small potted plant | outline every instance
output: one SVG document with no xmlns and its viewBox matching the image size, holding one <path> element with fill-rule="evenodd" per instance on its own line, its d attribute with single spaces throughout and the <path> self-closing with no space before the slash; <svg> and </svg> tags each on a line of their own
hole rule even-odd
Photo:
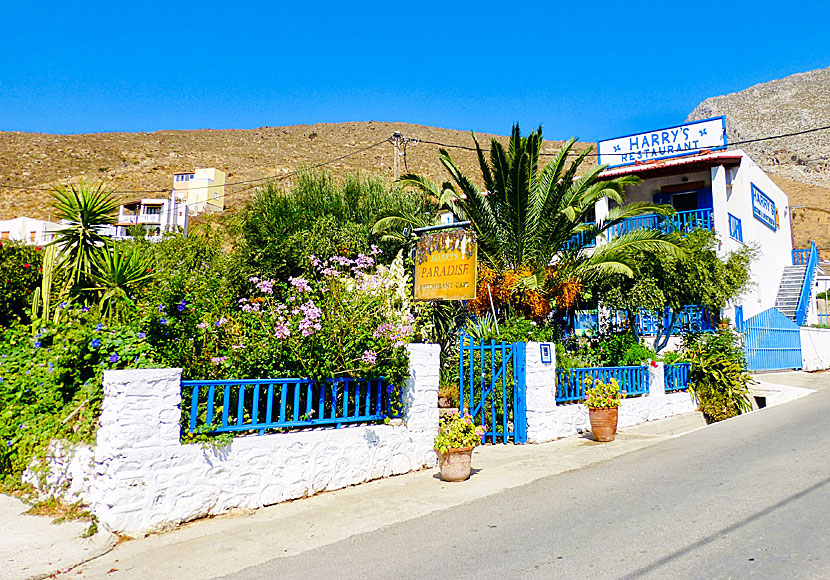
<svg viewBox="0 0 830 580">
<path fill-rule="evenodd" d="M 438 434 L 435 440 L 434 447 L 438 457 L 441 478 L 445 481 L 463 481 L 469 478 L 471 471 L 471 458 L 474 447 L 480 444 L 486 428 L 480 425 L 476 426 L 470 414 L 461 415 L 456 411 L 440 417 Z"/>
<path fill-rule="evenodd" d="M 618 422 L 618 408 L 624 395 L 616 379 L 612 378 L 606 383 L 599 379 L 588 377 L 585 380 L 585 405 L 589 411 L 589 418 L 594 439 L 601 442 L 614 441 Z"/>
</svg>

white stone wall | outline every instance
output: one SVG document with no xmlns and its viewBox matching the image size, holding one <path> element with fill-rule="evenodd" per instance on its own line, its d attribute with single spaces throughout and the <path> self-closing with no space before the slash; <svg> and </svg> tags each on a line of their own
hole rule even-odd
<svg viewBox="0 0 830 580">
<path fill-rule="evenodd" d="M 536 443 L 557 438 L 551 435 L 551 428 L 556 422 L 556 360 L 555 345 L 551 343 L 545 343 L 551 347 L 552 363 L 541 363 L 541 342 L 528 342 L 526 346 L 526 401 L 527 433 L 528 443 Z"/>
<path fill-rule="evenodd" d="M 803 371 L 812 371 L 830 369 L 830 329 L 811 328 L 807 327 L 801 327 L 800 331 Z"/>
<path fill-rule="evenodd" d="M 89 504 L 101 523 L 113 531 L 134 536 L 165 529 L 202 516 L 222 513 L 234 508 L 255 508 L 435 465 L 433 445 L 438 423 L 437 398 L 439 375 L 439 347 L 435 345 L 410 345 L 410 377 L 403 386 L 404 418 L 402 426 L 376 425 L 238 437 L 227 446 L 215 449 L 198 444 L 181 445 L 179 435 L 181 391 L 179 369 L 162 369 L 107 371 L 104 377 L 104 397 L 93 461 L 86 452 L 60 465 L 72 466 L 77 484 L 68 483 L 69 491 Z M 69 467 L 53 478 L 66 482 Z M 76 472 L 86 460 L 86 468 L 83 476 Z"/>
<path fill-rule="evenodd" d="M 541 443 L 567 437 L 590 428 L 587 408 L 582 404 L 557 405 L 555 401 L 555 372 L 552 381 L 548 383 L 541 369 L 541 363 L 534 359 L 538 354 L 538 343 L 528 343 L 527 352 L 527 401 L 528 443 Z M 657 363 L 657 367 L 650 367 L 649 372 L 650 378 L 649 395 L 624 399 L 619 409 L 618 426 L 625 427 L 695 411 L 699 407 L 693 396 L 686 392 L 664 393 L 664 363 Z M 535 371 L 532 379 L 531 368 Z"/>
</svg>

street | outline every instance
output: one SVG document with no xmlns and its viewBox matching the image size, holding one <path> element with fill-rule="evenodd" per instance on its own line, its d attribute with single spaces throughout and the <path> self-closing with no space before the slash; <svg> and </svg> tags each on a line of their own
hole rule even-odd
<svg viewBox="0 0 830 580">
<path fill-rule="evenodd" d="M 350 538 L 290 557 L 280 557 L 226 577 L 235 579 L 308 578 L 587 578 L 830 578 L 830 465 L 826 459 L 830 448 L 830 391 L 824 386 L 830 379 L 827 374 L 810 376 L 817 393 L 791 403 L 747 415 L 580 469 L 555 475 L 478 500 Z"/>
</svg>

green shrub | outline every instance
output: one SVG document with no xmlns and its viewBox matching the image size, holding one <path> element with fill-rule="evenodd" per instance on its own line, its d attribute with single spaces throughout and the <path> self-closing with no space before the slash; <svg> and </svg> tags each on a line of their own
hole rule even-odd
<svg viewBox="0 0 830 580">
<path fill-rule="evenodd" d="M 0 332 L 0 456 L 0 483 L 12 486 L 32 460 L 43 453 L 51 440 L 61 437 L 73 441 L 93 442 L 102 398 L 101 380 L 104 369 L 152 367 L 152 348 L 141 333 L 129 326 L 107 326 L 101 323 L 97 313 L 81 306 L 64 305 L 58 323 L 45 323 L 33 337 L 29 327 L 18 324 Z"/>
<path fill-rule="evenodd" d="M 746 363 L 739 336 L 736 332 L 730 329 L 724 329 L 714 333 L 687 335 L 684 339 L 684 351 L 691 363 L 690 372 L 690 391 L 694 394 L 707 421 L 714 422 L 723 420 L 751 410 L 748 385 L 751 381 L 751 377 L 746 371 Z"/>
<path fill-rule="evenodd" d="M 18 242 L 7 242 L 0 242 L 0 327 L 8 327 L 15 321 L 29 322 L 31 311 L 32 295 L 40 283 L 42 262 L 42 251 L 40 247 L 29 246 Z"/>
</svg>

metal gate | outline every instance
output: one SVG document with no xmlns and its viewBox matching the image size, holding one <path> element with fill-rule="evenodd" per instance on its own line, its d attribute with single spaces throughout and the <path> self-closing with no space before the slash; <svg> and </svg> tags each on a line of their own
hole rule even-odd
<svg viewBox="0 0 830 580">
<path fill-rule="evenodd" d="M 771 308 L 744 321 L 743 327 L 744 345 L 748 369 L 752 371 L 765 370 L 802 369 L 802 359 L 800 330 L 798 325 L 775 308 Z"/>
<path fill-rule="evenodd" d="M 460 345 L 459 378 L 459 388 L 460 410 L 469 412 L 477 423 L 485 426 L 484 442 L 507 443 L 509 439 L 514 443 L 527 443 L 525 361 L 526 343 L 496 343 L 493 339 L 488 343 L 482 340 L 477 344 L 472 337 L 462 335 Z"/>
</svg>

